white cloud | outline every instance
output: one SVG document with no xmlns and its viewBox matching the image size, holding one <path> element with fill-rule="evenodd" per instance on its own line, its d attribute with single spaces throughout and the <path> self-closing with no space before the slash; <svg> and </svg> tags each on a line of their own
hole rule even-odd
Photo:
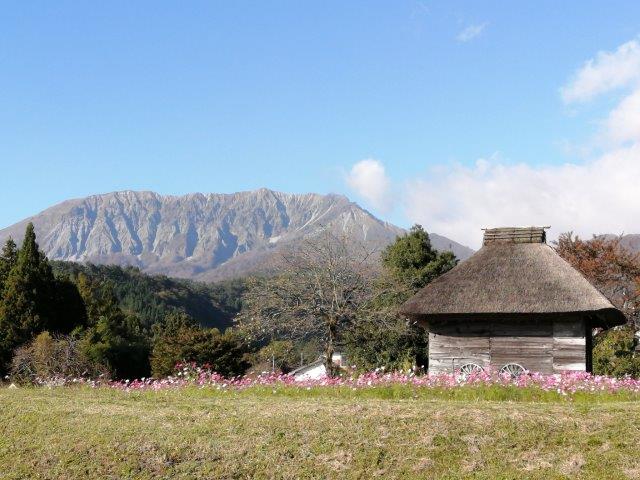
<svg viewBox="0 0 640 480">
<path fill-rule="evenodd" d="M 640 177 L 640 43 L 635 39 L 622 45 L 612 52 L 600 52 L 585 64 L 561 90 L 564 101 L 568 103 L 587 101 L 616 89 L 627 89 L 625 96 L 602 121 L 601 137 L 606 138 L 605 153 L 584 163 L 534 166 L 528 164 L 504 162 L 495 155 L 488 159 L 479 159 L 473 167 L 457 166 L 442 167 L 428 176 L 408 181 L 405 189 L 404 208 L 409 221 L 422 223 L 428 229 L 475 247 L 480 245 L 483 227 L 522 225 L 550 225 L 552 238 L 562 232 L 571 230 L 583 236 L 600 233 L 637 232 L 640 227 L 640 189 L 637 184 Z"/>
<path fill-rule="evenodd" d="M 402 201 L 405 215 L 411 223 L 420 223 L 427 229 L 476 248 L 480 247 L 483 227 L 549 225 L 551 239 L 568 230 L 585 237 L 601 233 L 637 233 L 640 228 L 640 79 L 640 43 L 633 39 L 612 52 L 600 52 L 582 68 L 562 90 L 564 100 L 569 103 L 588 100 L 615 89 L 626 88 L 622 100 L 601 120 L 602 128 L 599 136 L 605 138 L 603 153 L 587 161 L 576 163 L 537 165 L 505 161 L 495 154 L 488 158 L 478 160 L 473 166 L 449 165 L 439 166 L 428 174 L 405 182 Z M 365 160 L 355 165 L 350 174 L 349 184 L 364 197 L 380 203 L 391 189 L 383 165 L 375 160 Z"/>
<path fill-rule="evenodd" d="M 618 104 L 608 115 L 602 123 L 601 138 L 610 142 L 614 146 L 631 142 L 640 141 L 640 43 L 635 39 L 621 45 L 613 52 L 600 51 L 594 58 L 587 61 L 582 68 L 578 70 L 571 81 L 560 90 L 565 103 L 584 102 L 593 99 L 598 96 L 617 89 L 626 89 L 627 91 Z"/>
<path fill-rule="evenodd" d="M 384 166 L 380 161 L 373 159 L 365 159 L 354 164 L 346 178 L 348 186 L 373 206 L 383 212 L 388 212 L 391 208 L 391 183 L 386 174 Z"/>
<path fill-rule="evenodd" d="M 640 88 L 634 91 L 622 100 L 615 109 L 611 111 L 605 123 L 607 137 L 614 142 L 621 143 L 640 140 Z"/>
<path fill-rule="evenodd" d="M 487 25 L 486 22 L 482 24 L 474 24 L 467 27 L 463 30 L 455 37 L 458 42 L 467 42 L 479 36 L 484 30 Z"/>
<path fill-rule="evenodd" d="M 596 57 L 587 61 L 574 75 L 571 81 L 561 89 L 561 94 L 565 103 L 582 102 L 590 100 L 603 93 L 635 83 L 640 79 L 640 45 L 637 40 L 632 40 L 620 46 L 613 52 L 600 51 Z"/>
<path fill-rule="evenodd" d="M 441 171 L 431 177 L 409 181 L 406 186 L 405 211 L 410 221 L 420 223 L 428 229 L 476 248 L 480 246 L 483 227 L 551 225 L 551 238 L 570 230 L 587 237 L 594 233 L 637 232 L 640 213 L 640 200 L 638 192 L 638 180 L 640 176 L 640 145 L 615 150 L 593 161 L 581 165 L 567 164 L 535 167 L 524 164 L 507 164 L 495 159 L 481 159 L 472 167 L 455 166 Z"/>
</svg>

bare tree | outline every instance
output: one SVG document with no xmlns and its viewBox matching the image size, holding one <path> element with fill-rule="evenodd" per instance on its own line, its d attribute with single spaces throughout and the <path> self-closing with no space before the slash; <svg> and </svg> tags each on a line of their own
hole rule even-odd
<svg viewBox="0 0 640 480">
<path fill-rule="evenodd" d="M 297 246 L 283 255 L 276 276 L 268 278 L 252 278 L 243 300 L 243 310 L 236 320 L 241 330 L 255 340 L 282 338 L 295 340 L 314 337 L 320 339 L 324 347 L 326 368 L 329 375 L 334 375 L 336 371 L 332 359 L 336 343 L 344 328 L 353 323 L 361 306 L 371 297 L 371 279 L 376 266 L 373 260 L 374 251 L 366 249 L 363 245 L 350 243 L 347 238 L 326 231 L 316 237 L 302 240 Z"/>
</svg>

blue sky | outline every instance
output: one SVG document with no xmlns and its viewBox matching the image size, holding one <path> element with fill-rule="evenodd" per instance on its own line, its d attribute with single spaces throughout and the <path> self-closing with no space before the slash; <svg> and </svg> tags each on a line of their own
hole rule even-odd
<svg viewBox="0 0 640 480">
<path fill-rule="evenodd" d="M 405 226 L 420 220 L 427 228 L 475 245 L 480 227 L 493 223 L 548 223 L 585 233 L 630 231 L 637 202 L 627 179 L 615 175 L 594 191 L 583 186 L 613 171 L 635 167 L 635 132 L 619 138 L 606 129 L 607 122 L 627 99 L 632 115 L 640 68 L 634 64 L 640 24 L 640 2 L 439 2 L 419 1 L 369 2 L 59 2 L 6 3 L 0 14 L 0 192 L 0 226 L 7 226 L 64 199 L 117 190 L 146 189 L 174 195 L 190 192 L 230 192 L 265 187 L 288 192 L 342 192 L 389 221 Z M 575 213 L 591 205 L 583 197 L 607 196 L 617 191 L 612 207 L 624 209 L 616 218 L 601 221 L 604 212 Z M 597 78 L 574 96 L 590 59 Z M 561 188 L 575 178 L 583 187 L 567 192 Z"/>
</svg>

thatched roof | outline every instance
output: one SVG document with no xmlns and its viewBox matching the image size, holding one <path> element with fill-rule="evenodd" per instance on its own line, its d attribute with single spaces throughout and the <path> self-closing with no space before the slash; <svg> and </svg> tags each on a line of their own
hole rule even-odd
<svg viewBox="0 0 640 480">
<path fill-rule="evenodd" d="M 602 326 L 611 326 L 624 323 L 625 319 L 622 313 L 580 273 L 571 266 L 546 244 L 543 226 L 529 228 L 495 229 L 485 231 L 484 245 L 477 253 L 422 289 L 401 307 L 401 312 L 413 317 L 448 316 L 494 314 L 544 314 L 582 312 L 596 313 Z"/>
</svg>

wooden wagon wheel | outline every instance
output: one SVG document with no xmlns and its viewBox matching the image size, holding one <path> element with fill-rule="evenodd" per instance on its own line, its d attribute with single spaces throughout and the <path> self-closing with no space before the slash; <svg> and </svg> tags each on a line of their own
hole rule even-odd
<svg viewBox="0 0 640 480">
<path fill-rule="evenodd" d="M 518 378 L 526 372 L 526 371 L 522 365 L 515 363 L 508 363 L 501 368 L 499 372 L 500 375 L 508 374 L 512 379 Z"/>
<path fill-rule="evenodd" d="M 483 370 L 481 366 L 475 363 L 469 363 L 463 364 L 460 369 L 460 374 L 463 379 L 467 379 L 470 375 L 475 373 L 479 373 Z"/>
</svg>

